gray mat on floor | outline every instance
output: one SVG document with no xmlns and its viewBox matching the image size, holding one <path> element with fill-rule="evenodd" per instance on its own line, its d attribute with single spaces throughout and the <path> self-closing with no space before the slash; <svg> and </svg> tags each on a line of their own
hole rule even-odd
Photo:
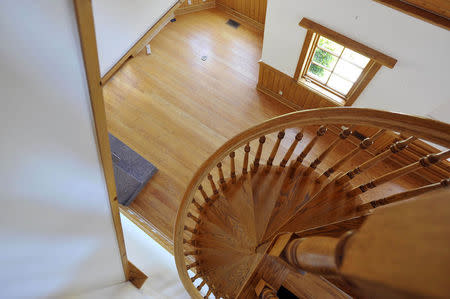
<svg viewBox="0 0 450 299">
<path fill-rule="evenodd" d="M 109 134 L 109 139 L 111 148 L 115 179 L 117 190 L 117 194 L 119 203 L 128 206 L 135 198 L 151 178 L 157 171 L 157 168 L 151 163 L 135 152 L 117 138 L 111 134 Z"/>
</svg>

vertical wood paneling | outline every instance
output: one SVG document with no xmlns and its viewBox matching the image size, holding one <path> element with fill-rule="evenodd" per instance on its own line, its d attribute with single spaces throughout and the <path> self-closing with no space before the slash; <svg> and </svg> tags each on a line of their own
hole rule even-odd
<svg viewBox="0 0 450 299">
<path fill-rule="evenodd" d="M 267 0 L 216 0 L 217 7 L 223 9 L 238 18 L 242 21 L 246 22 L 263 31 L 264 27 L 266 14 Z"/>
<path fill-rule="evenodd" d="M 299 84 L 292 78 L 281 72 L 262 62 L 260 62 L 260 69 L 258 85 L 258 89 L 263 92 L 279 100 L 285 104 L 294 108 L 295 109 L 306 109 L 338 106 L 336 103 L 300 84 Z M 282 95 L 278 94 L 282 90 Z"/>
<path fill-rule="evenodd" d="M 216 1 L 214 0 L 205 0 L 207 1 L 199 0 L 191 0 L 191 4 L 188 4 L 188 1 L 186 0 L 180 6 L 175 12 L 175 15 L 180 15 L 193 12 L 198 11 L 215 7 Z"/>
</svg>

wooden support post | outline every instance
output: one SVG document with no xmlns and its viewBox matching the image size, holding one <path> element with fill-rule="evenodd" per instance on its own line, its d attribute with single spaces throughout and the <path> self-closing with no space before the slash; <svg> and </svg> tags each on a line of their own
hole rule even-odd
<svg viewBox="0 0 450 299">
<path fill-rule="evenodd" d="M 219 192 L 216 186 L 212 175 L 210 174 L 209 173 L 207 177 L 210 183 L 211 187 L 212 190 L 214 195 L 217 195 Z"/>
<path fill-rule="evenodd" d="M 273 164 L 274 159 L 276 155 L 282 140 L 284 138 L 285 134 L 285 132 L 284 131 L 280 131 L 277 136 L 277 140 L 274 146 L 268 159 L 266 168 L 266 172 L 269 172 Z"/>
<path fill-rule="evenodd" d="M 222 189 L 225 190 L 227 186 L 226 183 L 223 172 L 222 167 L 222 163 L 219 162 L 217 165 L 219 176 L 219 181 Z"/>
<path fill-rule="evenodd" d="M 251 148 L 249 143 L 247 143 L 244 149 L 245 154 L 244 155 L 243 165 L 242 174 L 245 175 L 248 173 L 248 169 L 249 153 Z"/>
<path fill-rule="evenodd" d="M 280 167 L 284 168 L 295 150 L 296 147 L 303 137 L 303 129 L 298 133 L 297 133 L 294 140 L 283 158 L 280 164 Z"/>
<path fill-rule="evenodd" d="M 200 184 L 198 187 L 198 189 L 200 192 L 203 198 L 206 203 L 209 203 L 211 199 L 209 198 L 204 190 L 202 185 Z"/>
<path fill-rule="evenodd" d="M 253 173 L 256 173 L 258 170 L 260 162 L 261 155 L 262 155 L 263 146 L 264 142 L 265 144 L 266 138 L 265 136 L 261 136 L 259 139 L 259 143 L 255 158 L 253 164 Z"/>
<path fill-rule="evenodd" d="M 235 152 L 231 152 L 229 155 L 230 159 L 230 175 L 232 183 L 233 184 L 237 183 L 236 182 L 235 162 Z"/>
</svg>

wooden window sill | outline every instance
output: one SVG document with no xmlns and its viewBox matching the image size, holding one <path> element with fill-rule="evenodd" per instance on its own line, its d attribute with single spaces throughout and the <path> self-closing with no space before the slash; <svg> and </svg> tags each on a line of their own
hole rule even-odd
<svg viewBox="0 0 450 299">
<path fill-rule="evenodd" d="M 304 86 L 313 92 L 340 106 L 345 106 L 345 100 L 339 97 L 325 89 L 313 83 L 308 81 L 303 78 L 301 78 L 297 83 L 303 86 Z"/>
</svg>

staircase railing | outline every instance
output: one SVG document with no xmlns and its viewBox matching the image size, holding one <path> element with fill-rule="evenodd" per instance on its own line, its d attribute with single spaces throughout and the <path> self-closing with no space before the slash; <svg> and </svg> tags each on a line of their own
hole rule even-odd
<svg viewBox="0 0 450 299">
<path fill-rule="evenodd" d="M 418 138 L 432 142 L 446 148 L 450 148 L 450 125 L 429 119 L 413 116 L 370 109 L 350 108 L 324 108 L 295 112 L 274 118 L 248 129 L 232 138 L 223 145 L 203 163 L 194 175 L 187 188 L 180 205 L 177 216 L 174 235 L 175 247 L 174 254 L 179 275 L 186 289 L 193 298 L 209 298 L 212 294 L 217 298 L 232 298 L 238 294 L 223 291 L 224 285 L 213 278 L 214 267 L 208 263 L 208 258 L 204 256 L 204 247 L 221 249 L 222 244 L 215 247 L 204 243 L 210 240 L 203 236 L 202 219 L 206 212 L 224 191 L 239 185 L 240 180 L 259 174 L 284 174 L 286 178 L 284 187 L 289 188 L 296 184 L 308 184 L 308 194 L 301 206 L 292 207 L 298 213 L 313 200 L 319 198 L 315 208 L 325 213 L 327 204 L 336 198 L 328 195 L 340 193 L 340 200 L 348 202 L 362 193 L 422 167 L 427 167 L 439 161 L 445 161 L 450 155 L 448 150 L 424 157 L 418 161 L 358 186 L 353 186 L 351 180 L 360 173 L 402 150 Z M 283 206 L 289 206 L 289 202 L 279 202 L 273 209 L 270 220 L 263 220 L 257 225 L 265 227 L 260 232 L 256 232 L 257 240 L 248 240 L 249 248 L 244 249 L 250 252 L 258 252 L 261 245 L 268 241 L 277 233 L 283 231 L 296 232 L 303 224 L 295 217 L 283 218 Z M 442 183 L 413 190 L 406 194 L 399 194 L 368 203 L 348 205 L 341 209 L 333 221 L 362 215 L 370 209 L 399 200 L 406 199 L 416 194 L 448 185 L 448 180 L 444 179 Z M 411 137 L 395 143 L 387 150 L 369 159 L 358 167 L 345 170 L 343 166 L 361 152 L 365 151 L 381 136 L 387 132 Z M 339 159 L 326 164 L 327 157 L 338 149 L 352 134 L 354 130 L 361 127 L 376 128 L 376 132 L 355 145 L 353 149 L 341 155 Z M 239 285 L 248 276 L 234 277 L 237 290 Z M 306 140 L 305 134 L 315 129 L 315 135 Z M 328 131 L 332 131 L 326 139 L 328 144 L 323 144 Z M 312 223 L 310 227 L 319 226 L 321 223 Z M 233 247 L 233 240 L 229 240 L 229 246 Z M 264 160 L 264 152 L 269 153 Z M 272 221 L 276 222 L 278 226 L 274 226 Z"/>
</svg>

